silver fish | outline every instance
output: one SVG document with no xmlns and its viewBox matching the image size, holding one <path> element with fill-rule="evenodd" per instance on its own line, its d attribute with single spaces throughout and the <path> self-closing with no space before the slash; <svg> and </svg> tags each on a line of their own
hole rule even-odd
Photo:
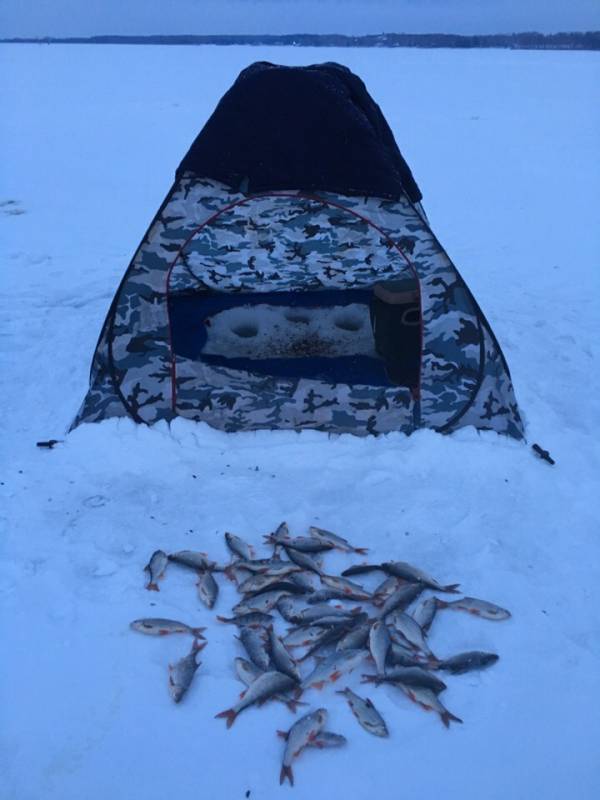
<svg viewBox="0 0 600 800">
<path fill-rule="evenodd" d="M 438 608 L 443 609 L 448 609 L 465 611 L 471 614 L 490 620 L 499 621 L 507 619 L 511 617 L 511 613 L 507 610 L 487 601 L 469 597 L 465 597 L 452 602 L 448 602 L 438 599 Z"/>
<path fill-rule="evenodd" d="M 134 630 L 148 635 L 163 636 L 175 633 L 188 633 L 192 635 L 196 638 L 202 638 L 202 632 L 206 629 L 203 627 L 192 627 L 184 623 L 174 620 L 159 618 L 142 618 L 134 621 L 130 623 L 130 627 Z"/>
<path fill-rule="evenodd" d="M 329 645 L 336 643 L 344 634 L 348 628 L 348 623 L 343 623 L 341 624 L 337 624 L 325 626 L 322 628 L 323 632 L 323 636 L 308 649 L 302 657 L 297 660 L 303 661 L 312 656 L 318 650 Z"/>
<path fill-rule="evenodd" d="M 293 787 L 294 781 L 293 773 L 291 765 L 294 759 L 298 757 L 303 749 L 323 730 L 327 720 L 327 711 L 321 708 L 314 712 L 310 713 L 299 720 L 293 725 L 287 733 L 279 732 L 286 740 L 286 745 L 283 758 L 280 776 L 280 785 L 287 779 Z"/>
<path fill-rule="evenodd" d="M 381 616 L 384 617 L 396 610 L 404 611 L 416 597 L 420 595 L 425 588 L 423 584 L 415 583 L 407 583 L 399 588 L 390 596 L 385 601 L 381 609 Z"/>
<path fill-rule="evenodd" d="M 218 593 L 218 586 L 211 572 L 207 571 L 199 572 L 199 578 L 196 584 L 199 597 L 209 610 L 214 607 Z"/>
<path fill-rule="evenodd" d="M 379 570 L 383 570 L 382 566 L 378 564 L 373 565 L 367 564 L 360 564 L 358 565 L 354 565 L 342 571 L 341 575 L 347 577 L 355 575 L 363 574 Z"/>
<path fill-rule="evenodd" d="M 239 638 L 250 658 L 253 663 L 263 671 L 268 671 L 271 660 L 269 655 L 268 646 L 268 640 L 266 632 L 264 629 L 247 626 L 241 629 Z"/>
<path fill-rule="evenodd" d="M 459 584 L 442 585 L 431 576 L 406 562 L 393 561 L 391 562 L 385 562 L 381 564 L 381 568 L 387 573 L 407 580 L 421 583 L 428 587 L 442 592 L 457 593 L 457 588 Z"/>
<path fill-rule="evenodd" d="M 392 641 L 388 656 L 389 660 L 393 665 L 405 667 L 428 665 L 432 666 L 438 662 L 431 663 L 429 659 L 424 655 L 413 649 L 407 642 L 401 644 Z"/>
<path fill-rule="evenodd" d="M 309 626 L 309 627 L 293 628 L 283 640 L 285 645 L 292 648 L 309 646 L 315 643 L 323 637 L 326 633 L 326 629 L 321 626 Z"/>
<path fill-rule="evenodd" d="M 284 619 L 289 622 L 296 625 L 309 624 L 311 620 L 326 616 L 348 617 L 351 612 L 347 609 L 336 608 L 325 604 L 321 604 L 306 606 L 306 599 L 299 600 L 298 598 L 284 597 L 277 604 L 277 608 Z"/>
<path fill-rule="evenodd" d="M 336 748 L 347 744 L 347 739 L 342 735 L 327 731 L 322 731 L 316 735 L 306 746 L 320 749 L 331 748 Z"/>
<path fill-rule="evenodd" d="M 279 601 L 284 597 L 288 596 L 290 592 L 283 590 L 275 590 L 263 593 L 254 597 L 243 600 L 232 608 L 233 613 L 236 615 L 246 614 L 255 612 L 266 613 L 276 606 Z"/>
<path fill-rule="evenodd" d="M 338 642 L 336 646 L 336 650 L 340 651 L 352 649 L 360 649 L 365 647 L 368 641 L 371 628 L 371 624 L 367 622 L 355 626 L 348 631 Z"/>
<path fill-rule="evenodd" d="M 338 590 L 332 589 L 320 589 L 309 594 L 306 598 L 306 602 L 309 604 L 313 604 L 324 603 L 332 599 L 339 600 L 353 600 Z"/>
<path fill-rule="evenodd" d="M 309 676 L 302 681 L 301 686 L 302 689 L 313 687 L 320 689 L 328 682 L 335 682 L 344 674 L 351 671 L 368 656 L 368 651 L 364 650 L 346 650 L 348 651 L 335 652 L 329 657 L 321 661 Z"/>
<path fill-rule="evenodd" d="M 258 626 L 263 627 L 273 622 L 274 618 L 273 616 L 265 613 L 257 612 L 252 612 L 245 614 L 237 615 L 229 618 L 217 615 L 217 620 L 223 623 L 233 624 L 238 627 L 253 626 Z"/>
<path fill-rule="evenodd" d="M 185 550 L 174 553 L 168 555 L 168 560 L 178 564 L 195 570 L 202 571 L 208 570 L 211 571 L 218 569 L 217 564 L 209 559 L 206 553 L 188 550 Z"/>
<path fill-rule="evenodd" d="M 269 629 L 269 640 L 272 660 L 275 667 L 278 671 L 290 676 L 294 680 L 300 684 L 301 678 L 294 660 L 288 652 L 282 640 L 275 632 L 272 625 Z"/>
<path fill-rule="evenodd" d="M 420 626 L 424 632 L 428 632 L 438 608 L 438 599 L 435 597 L 430 597 L 421 601 L 417 607 L 414 610 L 411 615 Z"/>
<path fill-rule="evenodd" d="M 460 674 L 479 669 L 483 669 L 495 663 L 500 658 L 497 654 L 474 651 L 469 652 L 465 652 L 444 660 L 437 663 L 436 668 L 454 674 Z"/>
<path fill-rule="evenodd" d="M 438 713 L 445 727 L 448 727 L 451 720 L 462 724 L 462 720 L 447 710 L 442 704 L 436 694 L 429 689 L 415 686 L 409 686 L 398 683 L 397 686 L 402 689 L 409 698 L 427 711 L 432 710 Z"/>
<path fill-rule="evenodd" d="M 255 557 L 253 548 L 242 539 L 236 535 L 226 532 L 225 535 L 225 541 L 230 551 L 235 555 L 244 560 L 251 560 Z"/>
<path fill-rule="evenodd" d="M 315 588 L 313 581 L 314 573 L 309 572 L 305 571 L 299 571 L 291 574 L 289 579 L 300 586 L 305 589 L 308 594 L 314 592 Z"/>
<path fill-rule="evenodd" d="M 386 617 L 386 622 L 391 636 L 394 638 L 394 634 L 400 634 L 401 637 L 417 649 L 433 657 L 433 655 L 425 639 L 425 635 L 416 621 L 408 615 L 400 611 L 396 611 Z"/>
<path fill-rule="evenodd" d="M 333 545 L 327 542 L 311 537 L 291 537 L 291 536 L 276 538 L 276 534 L 271 534 L 265 537 L 265 541 L 269 543 L 281 545 L 285 547 L 291 547 L 295 550 L 305 553 L 319 553 L 333 549 Z"/>
<path fill-rule="evenodd" d="M 383 682 L 396 684 L 400 683 L 406 686 L 419 687 L 429 689 L 436 694 L 438 694 L 447 688 L 446 684 L 431 673 L 420 667 L 417 666 L 413 667 L 394 667 L 388 668 L 384 674 L 374 676 L 370 675 L 363 675 L 363 682 L 374 683 L 378 685 Z"/>
<path fill-rule="evenodd" d="M 234 661 L 237 676 L 248 688 L 255 680 L 263 674 L 263 671 L 251 662 L 238 656 Z M 298 705 L 307 705 L 287 695 L 278 694 L 274 695 L 272 699 L 283 703 L 294 713 L 296 713 Z"/>
<path fill-rule="evenodd" d="M 388 737 L 389 733 L 385 722 L 382 716 L 376 709 L 372 702 L 369 698 L 363 699 L 349 688 L 337 692 L 345 697 L 353 714 L 361 726 L 367 731 L 375 736 L 384 737 Z"/>
<path fill-rule="evenodd" d="M 302 568 L 322 576 L 322 569 L 319 563 L 308 554 L 294 549 L 288 546 L 284 546 L 284 549 L 289 559 L 297 565 Z"/>
<path fill-rule="evenodd" d="M 366 548 L 357 548 L 353 546 L 345 539 L 327 530 L 312 526 L 309 529 L 309 535 L 314 538 L 320 539 L 331 544 L 337 549 L 344 552 L 352 552 L 365 555 L 369 550 Z"/>
<path fill-rule="evenodd" d="M 234 569 L 245 570 L 252 573 L 259 574 L 286 576 L 292 573 L 301 571 L 301 567 L 291 562 L 278 559 L 262 559 L 258 560 L 247 560 L 249 561 L 240 560 L 233 562 L 226 569 L 226 573 L 231 573 Z"/>
<path fill-rule="evenodd" d="M 318 620 L 322 625 L 324 619 L 328 620 L 327 624 L 329 624 L 329 620 L 333 619 L 338 621 L 345 620 L 351 621 L 360 611 L 360 607 L 351 610 L 329 606 L 325 604 L 315 604 L 295 613 L 295 619 L 291 620 L 297 624 L 305 624 L 316 623 Z"/>
<path fill-rule="evenodd" d="M 396 592 L 401 586 L 407 583 L 403 580 L 394 576 L 388 576 L 382 583 L 377 586 L 372 595 L 371 602 L 376 606 L 382 606 L 388 598 Z"/>
<path fill-rule="evenodd" d="M 233 724 L 237 716 L 245 709 L 254 704 L 268 699 L 275 695 L 289 691 L 296 687 L 297 684 L 288 676 L 276 671 L 268 671 L 259 676 L 248 688 L 243 694 L 239 702 L 229 709 L 217 714 L 215 718 L 225 718 L 227 722 L 227 727 L 230 728 Z"/>
<path fill-rule="evenodd" d="M 156 550 L 150 558 L 148 564 L 144 567 L 144 571 L 148 573 L 148 582 L 145 588 L 154 591 L 159 591 L 158 581 L 163 575 L 168 563 L 168 556 L 163 550 Z"/>
<path fill-rule="evenodd" d="M 376 666 L 378 674 L 383 674 L 385 671 L 385 665 L 388 651 L 391 643 L 390 636 L 385 623 L 383 620 L 378 620 L 372 624 L 369 634 L 369 649 Z"/>
<path fill-rule="evenodd" d="M 360 585 L 342 577 L 322 575 L 321 582 L 326 586 L 339 592 L 345 597 L 349 599 L 368 601 L 372 600 L 372 595 Z"/>
<path fill-rule="evenodd" d="M 197 661 L 197 654 L 206 646 L 206 642 L 201 642 L 194 640 L 190 653 L 172 665 L 169 665 L 169 690 L 174 702 L 179 703 L 189 688 L 196 672 L 201 663 Z"/>
</svg>

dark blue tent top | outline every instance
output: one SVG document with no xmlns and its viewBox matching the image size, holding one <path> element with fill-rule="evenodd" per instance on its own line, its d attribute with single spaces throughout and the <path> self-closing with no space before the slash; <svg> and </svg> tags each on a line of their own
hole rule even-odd
<svg viewBox="0 0 600 800">
<path fill-rule="evenodd" d="M 422 195 L 379 107 L 372 99 L 361 79 L 344 66 L 332 63 L 300 67 L 289 67 L 257 62 L 241 72 L 231 89 L 225 94 L 179 166 L 177 175 L 187 172 L 221 181 L 235 190 L 252 193 L 289 189 L 316 190 L 396 199 L 405 193 L 413 203 L 420 201 Z"/>
</svg>

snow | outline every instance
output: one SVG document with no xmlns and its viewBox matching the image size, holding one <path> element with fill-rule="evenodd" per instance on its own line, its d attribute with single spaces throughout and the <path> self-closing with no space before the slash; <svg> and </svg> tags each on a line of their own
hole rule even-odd
<svg viewBox="0 0 600 800">
<path fill-rule="evenodd" d="M 346 749 L 304 753 L 295 768 L 294 797 L 394 798 L 401 796 L 480 798 L 596 798 L 600 792 L 600 719 L 595 711 L 600 684 L 599 401 L 599 157 L 598 54 L 551 52 L 57 46 L 4 46 L 0 52 L 1 133 L 0 232 L 3 391 L 0 584 L 2 639 L 2 797 L 8 800 L 157 799 L 169 794 L 221 798 L 277 798 L 290 791 L 277 785 L 283 745 L 274 733 L 295 719 L 279 704 L 244 712 L 229 732 L 215 714 L 231 705 L 241 688 L 233 675 L 234 631 L 200 606 L 191 574 L 171 566 L 157 594 L 144 591 L 142 568 L 155 548 L 207 550 L 216 560 L 225 558 L 224 531 L 232 531 L 256 544 L 284 518 L 299 535 L 315 522 L 371 549 L 369 558 L 405 560 L 513 611 L 509 622 L 493 623 L 447 612 L 433 623 L 431 646 L 443 656 L 474 648 L 498 652 L 501 660 L 487 671 L 449 678 L 443 701 L 465 722 L 449 730 L 390 688 L 368 689 L 392 732 L 389 740 L 375 739 L 359 728 L 343 700 L 329 689 L 305 697 L 330 709 L 329 729 L 348 736 Z M 88 368 L 101 325 L 123 270 L 170 184 L 177 162 L 241 67 L 259 58 L 289 64 L 339 59 L 360 74 L 383 109 L 421 186 L 432 226 L 472 288 L 505 350 L 531 442 L 539 441 L 558 461 L 554 468 L 534 457 L 528 446 L 467 428 L 445 438 L 430 431 L 365 439 L 285 432 L 228 435 L 182 420 L 148 429 L 124 420 L 80 427 L 52 451 L 35 448 L 37 439 L 62 438 L 86 390 Z M 169 616 L 209 627 L 201 666 L 188 696 L 176 707 L 167 692 L 167 664 L 189 651 L 190 637 L 155 639 L 130 632 L 128 622 L 142 616 Z M 215 612 L 228 612 L 236 595 L 223 580 Z M 348 555 L 326 555 L 333 572 L 354 561 Z M 348 684 L 359 687 L 359 669 Z"/>
</svg>

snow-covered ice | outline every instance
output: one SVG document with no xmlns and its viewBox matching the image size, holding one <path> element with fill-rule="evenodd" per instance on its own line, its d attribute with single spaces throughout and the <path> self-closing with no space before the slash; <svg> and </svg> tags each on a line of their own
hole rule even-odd
<svg viewBox="0 0 600 800">
<path fill-rule="evenodd" d="M 513 611 L 512 620 L 496 624 L 449 613 L 434 624 L 431 646 L 445 656 L 468 648 L 497 651 L 501 661 L 485 672 L 449 678 L 444 703 L 465 722 L 449 730 L 390 688 L 368 689 L 391 729 L 389 741 L 368 737 L 332 689 L 306 696 L 331 711 L 328 728 L 348 736 L 346 749 L 305 753 L 296 766 L 295 798 L 397 798 L 597 798 L 600 794 L 598 693 L 600 688 L 600 384 L 600 234 L 599 53 L 552 52 L 58 46 L 5 46 L 0 50 L 1 145 L 0 200 L 2 431 L 0 600 L 2 632 L 0 795 L 7 800 L 156 799 L 169 795 L 214 798 L 277 798 L 290 790 L 277 785 L 283 745 L 274 732 L 293 723 L 291 713 L 279 704 L 245 712 L 230 731 L 213 715 L 230 706 L 240 690 L 231 665 L 239 651 L 229 626 L 219 625 L 197 600 L 193 575 L 171 567 L 158 594 L 144 591 L 142 569 L 153 549 L 197 548 L 224 559 L 223 531 L 230 530 L 255 543 L 284 518 L 296 534 L 317 523 L 372 549 L 369 557 L 403 559 Z M 255 59 L 294 64 L 337 59 L 360 73 L 388 118 L 419 183 L 433 228 L 469 283 L 504 348 L 531 442 L 540 441 L 558 461 L 554 468 L 533 457 L 528 446 L 466 428 L 446 438 L 429 431 L 371 439 L 282 432 L 228 435 L 182 420 L 148 429 L 123 420 L 81 427 L 52 451 L 38 450 L 36 440 L 63 437 L 86 390 L 89 365 L 101 324 L 128 261 L 169 186 L 179 159 L 240 69 Z M 203 662 L 188 696 L 176 707 L 167 692 L 167 663 L 188 652 L 190 637 L 155 639 L 130 632 L 128 622 L 144 616 L 170 616 L 208 627 Z M 228 612 L 236 593 L 226 585 L 215 611 Z M 335 571 L 354 560 L 340 554 L 325 557 Z"/>
</svg>

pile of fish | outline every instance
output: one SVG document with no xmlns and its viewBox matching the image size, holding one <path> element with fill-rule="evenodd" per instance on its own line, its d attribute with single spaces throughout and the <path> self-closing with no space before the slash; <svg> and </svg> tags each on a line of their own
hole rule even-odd
<svg viewBox="0 0 600 800">
<path fill-rule="evenodd" d="M 225 542 L 233 557 L 227 565 L 219 565 L 202 552 L 183 551 L 170 554 L 158 549 L 144 568 L 148 575 L 147 589 L 156 591 L 169 563 L 196 571 L 198 596 L 208 609 L 214 608 L 220 590 L 214 574 L 220 573 L 235 583 L 241 596 L 230 617 L 216 616 L 219 621 L 237 626 L 246 657 L 235 658 L 236 677 L 247 687 L 236 704 L 216 715 L 231 727 L 241 711 L 271 701 L 283 702 L 295 714 L 304 691 L 333 684 L 359 666 L 376 670 L 362 676 L 365 683 L 393 685 L 421 708 L 437 713 L 446 728 L 453 722 L 463 722 L 443 705 L 439 695 L 448 687 L 435 672 L 458 674 L 487 667 L 499 660 L 497 654 L 475 651 L 440 659 L 431 651 L 427 635 L 440 610 L 461 611 L 495 621 L 507 619 L 511 613 L 490 602 L 466 596 L 448 601 L 437 594 L 458 595 L 458 584 L 443 585 L 422 570 L 402 561 L 353 565 L 337 576 L 326 573 L 321 556 L 332 550 L 365 555 L 368 550 L 352 546 L 347 540 L 327 530 L 311 527 L 307 536 L 293 537 L 285 522 L 264 539 L 273 549 L 269 558 L 257 558 L 253 548 L 239 537 L 226 532 Z M 154 618 L 132 621 L 131 628 L 142 633 L 159 636 L 181 633 L 193 636 L 191 652 L 169 667 L 169 690 L 175 703 L 183 698 L 201 664 L 197 657 L 206 644 L 202 628 L 169 619 Z M 322 749 L 344 745 L 347 739 L 326 729 L 328 710 L 321 708 L 300 718 L 287 732 L 278 732 L 286 741 L 279 783 L 293 782 L 292 763 L 306 747 Z M 347 687 L 341 691 L 358 723 L 371 734 L 384 738 L 389 735 L 386 723 L 369 698 L 363 698 Z M 350 578 L 371 573 L 381 573 L 383 581 L 370 590 Z M 276 630 L 282 620 L 290 625 L 285 632 Z M 311 659 L 313 668 L 304 668 Z"/>
</svg>

